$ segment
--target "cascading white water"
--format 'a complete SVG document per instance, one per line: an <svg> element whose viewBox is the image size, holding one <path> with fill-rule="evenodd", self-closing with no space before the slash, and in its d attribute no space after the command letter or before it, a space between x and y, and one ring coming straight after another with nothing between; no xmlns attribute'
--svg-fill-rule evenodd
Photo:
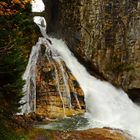
<svg viewBox="0 0 140 140"><path fill-rule="evenodd" d="M53 38L48 38L52 41L52 45L48 42L46 38L47 36L48 35L44 34L46 28L40 26L41 31L44 38L41 38L39 42L37 43L40 47L41 44L45 44L47 43L52 54L54 60L55 59L63 59L63 60L76 78L84 92L85 96L86 108L87 115L90 122L91 122L89 127L96 127L94 122L97 122L101 124L101 126L105 126L117 128L128 131L131 134L135 136L139 139L140 139L140 135L139 133L140 129L140 125L139 121L140 117L140 108L136 105L128 98L127 94L122 91L121 89L117 89L110 84L106 82L101 81L90 75L86 70L76 59L69 50L63 41ZM25 81L29 81L30 77L28 77L28 76L30 72L32 76L31 70L31 65L36 63L37 55L36 55L35 59L33 59L34 53L37 54L34 50L31 54L28 65L26 69L26 71L24 75L25 79L29 79ZM26 99L23 101L27 101L26 108L25 106L23 110L28 110L28 112L31 111L32 105L29 104L29 99L31 94L28 94L29 97L25 96ZM44 18L40 17L40 21L44 20ZM39 47L35 50L39 51ZM29 87L27 85L26 83L25 87ZM34 75L33 75L34 78L36 76Z"/></svg>
<svg viewBox="0 0 140 140"><path fill-rule="evenodd" d="M126 93L120 89L117 89L110 84L97 79L89 74L86 70L76 59L69 50L65 44L62 40L58 40L54 38L49 38L52 42L52 49L56 49L59 54L65 62L67 66L71 71L72 73L76 78L84 92L85 95L86 109L91 125L90 127L96 127L91 123L97 121L98 122L102 124L102 126L112 127L117 128L128 131L131 134L135 136L139 139L140 139L140 133L139 135L140 129L140 121L139 123L140 117L140 108L131 101L128 97Z"/></svg>
<svg viewBox="0 0 140 140"><path fill-rule="evenodd" d="M40 38L36 45L32 47L31 53L29 59L26 69L23 75L23 80L25 80L25 84L23 88L24 97L22 98L21 103L25 103L24 104L21 108L21 114L32 112L36 110L36 71L35 73L36 69L36 65L40 49L40 45L42 42L41 38Z"/></svg>
<svg viewBox="0 0 140 140"><path fill-rule="evenodd" d="M61 71L64 84L65 87L64 88L63 97L67 98L68 102L67 106L70 108L72 107L71 102L70 89L69 90L68 78L65 72L62 62L63 61L59 59L61 58L57 59L55 59L56 61L59 65L59 67Z"/></svg>
<svg viewBox="0 0 140 140"><path fill-rule="evenodd" d="M76 78L84 92L85 96L86 108L87 115L90 122L91 122L89 127L96 127L94 122L97 122L101 124L101 126L107 126L115 128L119 128L127 131L134 136L139 140L140 140L140 121L139 123L140 117L140 108L136 105L128 98L127 94L122 91L121 89L117 89L110 84L106 82L101 81L90 75L86 70L76 59L69 50L65 44L62 40L58 40L54 38L49 38L51 40L52 44L52 46L48 41L47 44L51 51L57 53L63 60ZM39 41L39 46L42 44L46 43L46 38L48 38L48 37L45 30L46 28L46 23L43 17L38 17L34 18L34 20L38 25L39 26L41 31L44 38ZM27 101L27 105L26 103L23 108L23 112L27 109L29 113L32 109L30 108L35 108L35 106L31 107L34 106L29 103L30 96L28 96L32 94L26 94L25 98L24 96L24 101ZM31 66L29 66L27 66L26 70L28 71L24 73L24 78L26 81L30 81L31 77L36 78L35 77L34 73L32 77L28 76L33 73L31 71ZM29 58L29 65L31 64L31 62L34 64L36 63L36 58L38 57L35 57L35 62L30 61L33 60L32 53L31 54L31 60ZM29 88L27 84L27 82L25 86L26 92ZM38 49L39 52L39 47Z"/></svg>
<svg viewBox="0 0 140 140"><path fill-rule="evenodd" d="M43 12L45 10L45 6L42 0L31 0L32 8L32 12Z"/></svg>
<svg viewBox="0 0 140 140"><path fill-rule="evenodd" d="M44 18L45 17L35 16L34 19L34 21L39 27L43 37L41 38L40 36L39 40L35 46L33 46L25 72L23 76L23 80L25 80L25 84L23 88L24 96L21 101L21 103L25 103L21 108L21 114L33 112L37 111L36 110L36 65L38 58L41 46L42 43L45 47L46 45L46 55L49 61L50 61L51 58L53 60L52 63L55 70L55 73L57 85L58 93L62 102L64 112L64 116L66 116L65 114L65 110L66 106L70 108L71 108L71 98L70 93L67 76L65 73L62 62L61 55L60 57L54 48L53 50L50 46L50 42L51 43L48 39L48 37L46 33L46 22ZM60 81L62 81L65 87L63 92L60 88ZM59 78L59 74L58 70L59 70L62 76L62 79ZM64 102L64 98L66 98L68 102Z"/></svg>
<svg viewBox="0 0 140 140"><path fill-rule="evenodd" d="M23 78L24 81L25 79L25 84L23 88L23 91L24 95L20 102L20 103L24 105L21 106L21 112L19 114L29 113L31 112L35 112L36 110L36 65L38 58L40 49L40 45L44 43L43 38L39 38L39 39L35 46L33 46L31 51L28 63L25 71L22 78ZM37 16L35 17L34 18L34 22L38 25L40 29L42 34L44 37L45 38L47 37L46 32L46 22L44 18L42 17Z"/></svg>
<svg viewBox="0 0 140 140"><path fill-rule="evenodd" d="M55 64L52 62L55 72L56 82L57 86L57 90L59 95L62 102L63 111L64 113L64 118L66 116L65 109L65 107L62 94L61 93L59 82L59 78L57 69ZM51 58L52 60L52 52L50 48L49 46L50 45L46 46L46 56L49 62L50 63L51 63L50 60ZM54 56L53 57L55 57L55 53Z"/></svg>
<svg viewBox="0 0 140 140"><path fill-rule="evenodd" d="M21 114L28 113L36 111L36 71L36 65L40 49L40 46L43 42L42 38L39 38L39 39L35 46L33 46L31 51L28 63L25 71L22 78L25 80L25 84L23 88L23 91L24 95L20 102L22 104L24 104L20 107L21 111L21 112L17 114ZM46 22L44 18L42 17L36 16L35 18L34 16L34 21L39 27L44 38L48 37L47 36L46 33ZM45 6L42 0L31 0L32 8L32 12L43 12L45 10Z"/></svg>

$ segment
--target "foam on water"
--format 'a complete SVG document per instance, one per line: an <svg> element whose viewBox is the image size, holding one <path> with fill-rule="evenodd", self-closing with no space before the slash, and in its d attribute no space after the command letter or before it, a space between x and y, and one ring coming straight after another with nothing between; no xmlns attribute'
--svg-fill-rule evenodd
<svg viewBox="0 0 140 140"><path fill-rule="evenodd" d="M62 40L60 40L53 38L49 38L52 42L52 49L55 49L65 62L67 66L71 71L72 73L76 78L84 92L85 96L86 108L87 116L89 119L91 123L90 122L90 127L93 127L92 122L98 122L104 126L119 128L129 132L131 134L135 136L139 139L140 139L140 111L140 107L139 107L132 102L124 91L120 89L113 87L110 83L99 80L89 74L84 67L77 60L70 51L66 45Z"/></svg>

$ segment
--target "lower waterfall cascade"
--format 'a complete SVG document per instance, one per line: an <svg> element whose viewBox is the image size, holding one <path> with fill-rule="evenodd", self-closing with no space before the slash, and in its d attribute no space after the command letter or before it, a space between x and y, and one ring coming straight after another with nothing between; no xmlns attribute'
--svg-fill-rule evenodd
<svg viewBox="0 0 140 140"><path fill-rule="evenodd" d="M140 138L140 133L139 135L140 129L140 125L139 121L140 117L140 108L132 102L124 91L120 89L113 87L110 83L99 80L89 74L84 67L77 60L72 54L69 50L66 45L62 40L58 40L54 38L50 38L52 42L53 45L51 46L52 48L57 50L60 55L65 62L67 66L71 71L76 78L84 92L85 96L86 109L86 113L89 120L91 122L90 127L94 127L94 123L92 126L92 122L96 122L100 123L104 126L122 129L127 131L133 135L138 137L139 140Z"/></svg>
<svg viewBox="0 0 140 140"><path fill-rule="evenodd" d="M33 47L27 67L23 77L26 81L26 83L24 87L25 95L22 101L26 102L26 103L22 108L22 113L28 113L34 111L35 111L36 90L35 87L35 67L38 56L40 49L41 44L48 46L50 52L53 57L58 62L61 58L62 59L75 77L80 85L80 86L84 92L85 98L86 107L86 111L85 115L88 119L90 123L89 128L91 128L96 127L94 123L95 122L97 122L101 124L100 128L101 127L106 127L117 128L125 131L135 137L139 140L140 138L140 107L134 104L123 90L113 87L110 83L97 79L89 74L83 65L80 64L71 52L66 45L63 40L50 37L49 38L46 34L46 23L44 18L39 16L34 18L34 20L40 28L40 29L42 33L43 37L40 37L38 43ZM67 81L64 73L63 73L67 95L70 99L70 95L69 90L67 86ZM34 85L32 89L33 90L31 90L31 85ZM71 106L71 101L70 101L69 106ZM60 96L62 96L61 94L60 92ZM47 48L46 51L48 51ZM63 72L63 67L62 69ZM31 93L30 90L32 91ZM61 67L61 63L60 66Z"/></svg>

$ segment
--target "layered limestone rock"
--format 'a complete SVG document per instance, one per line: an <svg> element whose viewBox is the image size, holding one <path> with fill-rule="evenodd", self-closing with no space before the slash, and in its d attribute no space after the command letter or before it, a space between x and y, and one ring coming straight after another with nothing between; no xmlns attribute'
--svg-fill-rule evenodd
<svg viewBox="0 0 140 140"><path fill-rule="evenodd" d="M140 93L140 16L139 12L140 8L140 2L137 0L124 0L120 1L108 0L54 0L43 0L46 4L46 8L47 12L46 16L48 24L48 32L56 35L61 37L65 40L69 47L81 62L86 65L86 66L92 74L96 74L100 76L114 84L121 87L130 93L133 99L133 94Z"/></svg>
<svg viewBox="0 0 140 140"><path fill-rule="evenodd" d="M36 113L41 116L43 117L50 118L62 118L66 116L70 116L84 113L85 109L84 96L83 92L76 80L75 78L66 66L64 62L61 60L60 62L54 59L50 55L50 59L46 54L45 56L45 47L42 46L37 65L37 79L36 77L37 85L37 106Z"/></svg>

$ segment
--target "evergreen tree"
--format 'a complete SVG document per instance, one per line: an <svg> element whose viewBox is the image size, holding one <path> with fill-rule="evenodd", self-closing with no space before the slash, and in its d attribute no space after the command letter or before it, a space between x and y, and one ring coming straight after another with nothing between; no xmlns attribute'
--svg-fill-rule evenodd
<svg viewBox="0 0 140 140"><path fill-rule="evenodd" d="M22 88L24 84L24 82L22 79L22 75L25 69L27 62L29 53L32 46L36 40L37 36L35 33L36 31L36 26L33 22L32 20L30 4L28 3L23 7L21 8L17 7L17 9L12 9L17 11L16 13L12 14L3 14L0 18L0 132L2 128L6 128L7 124L11 121L12 116L18 112L19 112L20 102L21 98L23 97ZM1 1L0 3L0 9L1 7ZM4 8L3 11L5 11Z"/></svg>

